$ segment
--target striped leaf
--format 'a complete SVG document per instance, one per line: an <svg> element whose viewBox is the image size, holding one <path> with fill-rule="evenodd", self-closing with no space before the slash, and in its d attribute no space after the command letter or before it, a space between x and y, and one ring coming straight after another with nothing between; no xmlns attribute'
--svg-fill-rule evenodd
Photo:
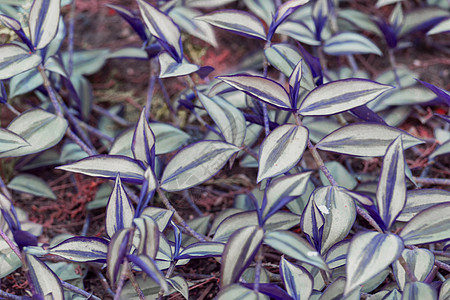
<svg viewBox="0 0 450 300"><path fill-rule="evenodd" d="M150 127L148 122L145 117L145 109L143 109L141 113L140 117L136 125L131 146L132 151L135 159L143 162L147 165L154 166L155 152L155 137Z"/></svg>
<svg viewBox="0 0 450 300"><path fill-rule="evenodd" d="M293 299L298 300L305 299L309 299L311 295L313 287L313 279L309 272L304 268L289 262L282 255L280 263L280 273L287 292Z"/></svg>
<svg viewBox="0 0 450 300"><path fill-rule="evenodd" d="M143 210L141 216L148 216L152 218L157 224L160 232L164 231L171 219L173 215L173 212L169 210L161 208L155 207L148 207Z"/></svg>
<svg viewBox="0 0 450 300"><path fill-rule="evenodd" d="M342 298L344 291L346 281L345 277L339 277L329 285L327 287L320 297L319 296L319 300L329 300L346 299L346 300L349 298Z"/></svg>
<svg viewBox="0 0 450 300"><path fill-rule="evenodd" d="M239 284L233 284L231 285L230 285L225 288L221 289L220 293L217 296L217 300L242 299L249 300L259 300L261 295L257 293L252 289L247 288Z"/></svg>
<svg viewBox="0 0 450 300"><path fill-rule="evenodd" d="M199 242L190 245L183 249L177 259L205 258L210 257L217 257L222 256L225 246L225 244L217 242Z"/></svg>
<svg viewBox="0 0 450 300"><path fill-rule="evenodd" d="M128 242L131 237L131 228L125 228L116 232L112 238L108 246L107 259L107 274L110 280L112 286L114 286L118 278L119 271L124 259L127 255L129 250Z"/></svg>
<svg viewBox="0 0 450 300"><path fill-rule="evenodd" d="M181 294L182 294L184 298L188 300L189 298L189 286L187 281L181 276L175 276L168 279L167 280L170 286L171 286L177 291Z"/></svg>
<svg viewBox="0 0 450 300"><path fill-rule="evenodd" d="M396 235L388 233L384 234L376 232L365 232L354 237L350 244L347 256L346 271L347 282L345 288L345 295L349 294L354 290L360 287L362 284L376 276L385 269L400 256L404 248L403 241Z"/></svg>
<svg viewBox="0 0 450 300"><path fill-rule="evenodd" d="M128 157L116 155L95 155L64 166L57 167L57 169L103 178L115 179L119 173L121 178L124 182L142 183L144 179L144 169L140 166L138 162Z"/></svg>
<svg viewBox="0 0 450 300"><path fill-rule="evenodd" d="M375 157L380 156L384 156L389 145L400 135L402 135L403 149L407 149L413 146L423 143L423 141L401 130L388 126L378 124L362 123L356 123L354 124L348 125L334 131L325 137L316 144L316 147L322 150L344 154L358 156L371 156Z"/></svg>
<svg viewBox="0 0 450 300"><path fill-rule="evenodd" d="M442 284L440 289L439 296L439 300L443 300L450 299L450 278L447 278Z"/></svg>
<svg viewBox="0 0 450 300"><path fill-rule="evenodd" d="M169 288L168 284L164 275L159 269L154 260L148 256L144 255L138 255L140 256L132 255L128 255L128 259L140 268L157 283L159 284L161 288L164 292L168 292Z"/></svg>
<svg viewBox="0 0 450 300"><path fill-rule="evenodd" d="M445 190L437 189L419 189L407 191L407 199L406 204L400 215L397 219L397 221L407 222L416 215L422 211L434 205L442 203L450 203L450 192Z"/></svg>
<svg viewBox="0 0 450 300"><path fill-rule="evenodd" d="M276 18L274 19L274 23L279 23L281 22L288 17L291 13L295 11L295 9L309 2L309 0L289 0L281 5L278 9L276 13Z"/></svg>
<svg viewBox="0 0 450 300"><path fill-rule="evenodd" d="M139 239L138 247L136 247L138 255L143 254L150 257L154 259L158 251L160 238L159 237L160 233L159 230L158 225L151 217L144 215L133 220L134 225L135 224L137 231L135 231L135 236L137 235Z"/></svg>
<svg viewBox="0 0 450 300"><path fill-rule="evenodd" d="M188 188L204 182L216 174L225 164L232 155L240 149L235 146L227 143L216 141L202 141L184 148L175 155L169 162L164 170L161 180L161 188L167 191L176 191Z"/></svg>
<svg viewBox="0 0 450 300"><path fill-rule="evenodd" d="M325 41L324 48L324 52L330 55L340 55L363 54L375 54L381 56L383 55L380 49L370 40L364 36L360 34L352 32L340 32Z"/></svg>
<svg viewBox="0 0 450 300"><path fill-rule="evenodd" d="M376 203L380 217L381 217L387 229L389 229L393 224L405 205L406 201L405 161L403 153L402 140L400 136L399 136L390 144L386 152L383 162L382 170L377 189L376 198Z"/></svg>
<svg viewBox="0 0 450 300"><path fill-rule="evenodd" d="M0 153L0 157L14 157L27 155L43 151L57 144L63 137L66 131L68 124L65 119L40 109L33 109L21 114L8 125L7 129L12 132L20 136L27 141L29 145L12 150Z"/></svg>
<svg viewBox="0 0 450 300"><path fill-rule="evenodd" d="M402 299L415 300L428 299L432 300L437 299L437 294L435 288L425 283L419 282L410 282L412 283L407 283L403 292L403 294Z"/></svg>
<svg viewBox="0 0 450 300"><path fill-rule="evenodd" d="M35 0L31 8L28 21L32 43L36 49L41 49L47 46L53 39L57 33L60 15L60 0Z"/></svg>
<svg viewBox="0 0 450 300"><path fill-rule="evenodd" d="M278 127L267 136L261 144L259 156L259 166L257 180L257 184L264 179L279 175L288 171L296 165L300 160L306 147L308 140L308 131L305 127L296 125L286 124Z"/></svg>
<svg viewBox="0 0 450 300"><path fill-rule="evenodd" d="M166 52L162 52L158 57L160 65L160 71L159 78L165 78L176 77L190 74L199 70L199 66L192 64L188 63L184 58L181 62L176 61L176 60Z"/></svg>
<svg viewBox="0 0 450 300"><path fill-rule="evenodd" d="M285 89L278 83L270 79L258 76L246 75L231 75L229 76L222 76L216 77L219 79L227 83L235 88L244 92L249 95L269 104L274 106L280 109L288 110L292 109L289 96Z"/></svg>
<svg viewBox="0 0 450 300"><path fill-rule="evenodd" d="M232 234L224 249L221 262L221 271L220 286L224 287L237 282L241 274L253 259L263 240L264 234L264 230L256 226L250 226L241 229Z"/></svg>
<svg viewBox="0 0 450 300"><path fill-rule="evenodd" d="M28 275L32 282L35 291L38 295L33 295L33 298L40 299L64 299L64 293L62 285L60 280L56 274L43 262L37 258L30 254L26 254L25 257L29 270Z"/></svg>
<svg viewBox="0 0 450 300"><path fill-rule="evenodd" d="M271 182L270 186L266 189L266 201L265 206L261 209L263 210L262 215L263 219L268 218L284 206L289 202L295 198L303 194L306 190L311 174L311 172L307 172L286 176L284 176L275 180Z"/></svg>
<svg viewBox="0 0 450 300"><path fill-rule="evenodd" d="M19 174L12 179L7 185L10 189L30 194L40 197L44 197L56 200L56 196L48 185L44 180L39 177L29 174Z"/></svg>
<svg viewBox="0 0 450 300"><path fill-rule="evenodd" d="M264 239L264 243L286 255L298 260L319 268L323 270L328 270L328 267L325 261L319 253L305 240L296 234L292 232L288 231L274 231L267 233Z"/></svg>
<svg viewBox="0 0 450 300"><path fill-rule="evenodd" d="M322 240L322 236L325 219L321 211L317 206L314 200L314 194L311 195L307 204L301 215L300 227L305 234L308 240L314 247L320 251ZM326 207L321 207L325 212Z"/></svg>
<svg viewBox="0 0 450 300"><path fill-rule="evenodd" d="M146 2L142 0L137 0L139 7L141 15L145 23L151 34L159 40L161 44L170 55L179 63L181 63L183 56L183 51L181 43L181 34L178 27L169 16L159 10Z"/></svg>
<svg viewBox="0 0 450 300"><path fill-rule="evenodd" d="M107 256L108 246L108 242L104 239L93 237L71 237L48 249L48 253L52 255L56 255L65 259L69 260L73 262L106 262Z"/></svg>
<svg viewBox="0 0 450 300"><path fill-rule="evenodd" d="M406 245L412 245L430 243L436 242L448 239L450 239L450 226L448 226L450 219L450 202L439 204L424 210L412 218L406 225L399 234L403 239Z"/></svg>
<svg viewBox="0 0 450 300"><path fill-rule="evenodd" d="M350 242L351 241L347 239L345 240L337 243L330 248L327 252L326 257L326 261L330 269L335 269L344 266L346 262L346 258Z"/></svg>
<svg viewBox="0 0 450 300"><path fill-rule="evenodd" d="M3 128L0 128L0 153L8 151L17 149L21 147L28 146L29 144L27 141L20 136L16 134L15 133Z"/></svg>
<svg viewBox="0 0 450 300"><path fill-rule="evenodd" d="M246 132L246 121L242 113L234 106L227 101L220 97L209 98L201 93L198 93L199 99L206 110L217 126L220 130L226 142L240 147L244 140Z"/></svg>
<svg viewBox="0 0 450 300"><path fill-rule="evenodd" d="M243 11L233 10L220 10L214 12L197 17L195 19L203 21L215 26L244 36L266 40L266 35L264 27L260 20L254 16L250 14Z"/></svg>
<svg viewBox="0 0 450 300"><path fill-rule="evenodd" d="M16 270L20 267L21 267L22 263L20 259L7 243L2 239L0 241L0 262L1 266L0 271L0 278L2 278L10 274ZM0 196L0 201L2 197L3 197L1 193ZM0 207L2 207L3 208L1 204L0 203Z"/></svg>
<svg viewBox="0 0 450 300"><path fill-rule="evenodd" d="M409 268L413 273L418 281L424 281L433 268L435 259L433 253L426 249L403 249L402 256ZM404 269L398 260L393 264L393 271L394 275L399 287L403 292L405 286L410 280Z"/></svg>
<svg viewBox="0 0 450 300"><path fill-rule="evenodd" d="M298 113L305 116L317 116L330 115L346 111L356 107L364 105L373 100L389 89L392 89L392 86L381 84L373 81L362 79L346 79L342 80L338 80L319 86L310 92L301 104L298 110Z"/></svg>
<svg viewBox="0 0 450 300"><path fill-rule="evenodd" d="M441 21L433 27L427 32L427 35L432 35L440 33L445 33L450 32L450 18L447 18Z"/></svg>
<svg viewBox="0 0 450 300"><path fill-rule="evenodd" d="M130 228L133 222L134 214L135 211L133 206L125 191L120 178L120 175L118 174L115 181L114 187L109 198L106 210L106 214L105 227L107 235L111 237L118 231L124 228Z"/></svg>

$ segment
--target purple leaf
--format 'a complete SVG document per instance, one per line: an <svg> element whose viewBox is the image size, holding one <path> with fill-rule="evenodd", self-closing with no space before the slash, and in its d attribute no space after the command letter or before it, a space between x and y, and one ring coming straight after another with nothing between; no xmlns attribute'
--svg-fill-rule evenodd
<svg viewBox="0 0 450 300"><path fill-rule="evenodd" d="M137 14L132 11L121 6L109 4L107 4L107 6L115 11L131 26L141 39L143 42L147 41L147 36L145 32L145 26L142 22L141 19L138 18Z"/></svg>
<svg viewBox="0 0 450 300"><path fill-rule="evenodd" d="M376 123L383 125L388 125L384 120L383 118L382 118L372 110L365 105L364 105L353 108L349 111L360 119L367 122Z"/></svg>
<svg viewBox="0 0 450 300"><path fill-rule="evenodd" d="M150 257L146 255L141 255L137 256L131 254L127 256L128 259L140 268L157 283L160 285L163 290L167 292L168 290L168 285L163 273L159 270L154 260Z"/></svg>
<svg viewBox="0 0 450 300"><path fill-rule="evenodd" d="M21 251L24 247L31 246L36 246L38 245L38 241L37 237L30 233L26 231L20 230L15 230L17 231L13 231L13 234L14 240L18 246Z"/></svg>
<svg viewBox="0 0 450 300"><path fill-rule="evenodd" d="M258 288L259 292L268 296L272 299L281 300L289 300L293 299L287 292L277 285L273 283L259 283ZM254 289L255 285L255 283L242 283L243 286L248 288L250 289Z"/></svg>
<svg viewBox="0 0 450 300"><path fill-rule="evenodd" d="M417 81L429 89L436 94L436 95L447 103L447 105L450 105L450 93L446 91L445 90L427 82L422 81L418 79L415 80Z"/></svg>

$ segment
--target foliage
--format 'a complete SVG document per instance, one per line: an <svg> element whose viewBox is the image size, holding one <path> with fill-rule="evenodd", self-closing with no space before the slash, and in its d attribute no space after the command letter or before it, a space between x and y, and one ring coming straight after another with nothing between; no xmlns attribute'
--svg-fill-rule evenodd
<svg viewBox="0 0 450 300"><path fill-rule="evenodd" d="M1 278L21 268L28 281L28 290L33 299L89 297L79 276L68 268L78 267L109 278L109 292L115 299L158 298L177 292L188 299L191 281L176 270L192 261L214 258L221 263L218 299L356 299L360 297L377 299L449 299L448 241L450 237L450 193L444 190L421 188L422 183L448 184L448 180L414 176L406 159L424 143L431 143L397 127L403 120L397 109L433 105L449 106L450 94L445 89L417 79L412 71L397 66L394 52L412 44L413 37L432 38L450 31L447 1L424 1L424 7L405 11L401 1L377 1L378 10L389 8L390 16L372 16L347 8L346 1L332 0L247 1L220 0L198 1L136 1L139 11L115 5L108 6L126 21L143 42L140 47L73 51L73 27L63 22L63 6L72 6L71 22L76 1L34 0L28 8L25 1L0 1L0 21L14 39L0 47L1 106L18 116L0 131L0 161L3 165L0 196ZM20 216L14 200L22 193L57 200L41 170L54 165L59 170L114 181L113 185L104 184L91 206L104 211L104 236L58 236L48 245L39 242L39 228ZM121 58L142 59L151 65L147 104L132 124L122 118L117 107L104 109L97 104L87 76L98 72L107 61ZM203 183L214 183L228 164L233 172L251 174L253 191L236 195L235 208L228 208L211 220L206 215L186 222L170 201ZM214 67L195 64L186 49L189 34L215 47L221 47L216 35L222 29L259 42L258 63L228 74L210 75ZM161 87L170 79L185 83L185 89L164 95L172 116L165 122L150 122L156 81ZM392 68L374 79L356 63L355 55L387 56ZM382 166L378 175L353 170L351 162L361 163L367 158L382 157ZM40 102L21 113L12 105L11 98L32 93ZM429 155L429 164L450 153L448 140ZM434 121L443 129L449 129L448 116L433 116ZM328 67L334 58L347 60L350 67ZM6 176L6 161L13 163L13 177ZM123 132L103 126L107 122L122 126ZM280 268L271 271L263 265L267 260ZM338 161L321 160L330 151ZM13 295L1 291L0 297L15 299ZM53 261L64 261L60 267ZM99 122L92 121L101 113Z"/></svg>

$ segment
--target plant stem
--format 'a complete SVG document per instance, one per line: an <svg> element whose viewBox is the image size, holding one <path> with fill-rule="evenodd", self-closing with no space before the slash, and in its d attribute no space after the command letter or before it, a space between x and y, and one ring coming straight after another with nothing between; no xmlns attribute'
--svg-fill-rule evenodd
<svg viewBox="0 0 450 300"><path fill-rule="evenodd" d="M128 262L128 277L130 280L138 295L141 300L145 300L145 296L136 279L133 273L132 272L131 266Z"/></svg>
<svg viewBox="0 0 450 300"><path fill-rule="evenodd" d="M259 159L257 153L251 149L249 148L245 145L243 145L240 149L245 152L249 155L253 157L253 158L257 160Z"/></svg>
<svg viewBox="0 0 450 300"><path fill-rule="evenodd" d="M399 262L405 271L406 274L411 282L416 282L418 281L415 275L409 267L407 263L403 257L403 256L400 255L400 257L398 259Z"/></svg>
<svg viewBox="0 0 450 300"><path fill-rule="evenodd" d="M390 48L388 52L389 55L389 59L395 79L396 82L398 87L402 89L400 79L398 75L397 68L397 66L394 53L394 49Z"/></svg>
<svg viewBox="0 0 450 300"><path fill-rule="evenodd" d="M0 235L5 241L8 245L19 258L22 262L23 264L24 260L19 249L18 248L11 240L2 229L1 227L0 229Z"/></svg>
<svg viewBox="0 0 450 300"><path fill-rule="evenodd" d="M262 261L264 257L263 254L263 250L262 245L261 245L258 250L256 257L255 256L256 261L255 272L254 285L253 290L257 293L259 292L260 278L261 275Z"/></svg>
<svg viewBox="0 0 450 300"><path fill-rule="evenodd" d="M173 261L171 261L170 265L166 273L165 278L168 279L170 278L172 274L175 269L176 263L177 265L177 260ZM158 294L158 300L161 300L164 295L164 290L161 288Z"/></svg>
<svg viewBox="0 0 450 300"><path fill-rule="evenodd" d="M450 253L448 252L440 251L430 250L434 255L446 257L450 258Z"/></svg>
<svg viewBox="0 0 450 300"><path fill-rule="evenodd" d="M269 119L267 107L267 104L264 102L260 102L263 110L264 127L265 131L265 136L268 136L270 132ZM266 79L267 76L269 63L267 58L264 54L263 59L263 75ZM268 40L264 47L265 50L271 46L271 42L269 41Z"/></svg>
<svg viewBox="0 0 450 300"><path fill-rule="evenodd" d="M202 212L192 199L190 195L188 190L184 190L183 193L184 198L186 199L189 204L194 210L199 217L203 216L203 214Z"/></svg>
<svg viewBox="0 0 450 300"><path fill-rule="evenodd" d="M418 183L434 185L450 185L450 179L434 178L412 177Z"/></svg>
<svg viewBox="0 0 450 300"><path fill-rule="evenodd" d="M190 227L178 213L174 207L173 207L164 193L160 188L157 188L157 191L167 209L168 209L174 213L174 216L178 223L191 235L198 240L204 242L210 239L198 233Z"/></svg>
<svg viewBox="0 0 450 300"><path fill-rule="evenodd" d="M7 102L4 105L14 114L17 116L21 115L20 114L20 112L15 109L12 105Z"/></svg>
<svg viewBox="0 0 450 300"><path fill-rule="evenodd" d="M102 300L98 297L81 289L66 282L61 280L61 283L63 287L70 290L87 298L87 299Z"/></svg>
<svg viewBox="0 0 450 300"><path fill-rule="evenodd" d="M155 86L156 81L156 77L159 77L155 74L153 60L152 58L149 63L150 67L150 72L149 85L147 93L147 99L145 109L145 116L146 120L150 120L150 115L151 105L153 97Z"/></svg>
<svg viewBox="0 0 450 300"><path fill-rule="evenodd" d="M127 126L133 125L131 123L122 118L118 116L113 114L106 109L105 109L101 107L96 104L93 104L92 108L93 110L94 111L102 115L106 116L118 124L124 127L129 127Z"/></svg>
<svg viewBox="0 0 450 300"><path fill-rule="evenodd" d="M73 71L73 63L74 43L74 34L75 16L76 10L75 12L76 6L76 0L72 0L70 11L69 29L68 38L68 53L69 57L68 62L68 72L69 76L71 76Z"/></svg>
<svg viewBox="0 0 450 300"><path fill-rule="evenodd" d="M45 72L45 68L41 63L37 68L40 73L42 78L43 78L44 86L48 93L50 100L51 101L57 115L58 116L62 118L64 116L63 115L60 104L57 99L55 92L47 75Z"/></svg>
<svg viewBox="0 0 450 300"><path fill-rule="evenodd" d="M5 299L18 300L31 300L32 298L25 296L17 296L6 292L2 290L0 290L0 297Z"/></svg>
<svg viewBox="0 0 450 300"><path fill-rule="evenodd" d="M114 300L119 300L121 299L120 295L126 279L127 279L129 264L128 260L125 257L122 267L123 268L121 274L117 287L115 295ZM131 237L130 239L132 239Z"/></svg>

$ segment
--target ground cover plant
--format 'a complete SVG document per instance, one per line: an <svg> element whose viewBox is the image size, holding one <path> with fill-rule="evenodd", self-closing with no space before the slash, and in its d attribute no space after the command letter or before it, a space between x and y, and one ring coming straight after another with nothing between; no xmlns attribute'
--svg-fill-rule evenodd
<svg viewBox="0 0 450 300"><path fill-rule="evenodd" d="M0 78L1 82L0 173L0 297L6 299L434 299L450 299L450 203L449 60L450 3L445 0L402 1L276 0L222 0L128 1L0 0ZM104 21L115 30L111 36L91 32ZM117 48L111 38L125 39Z"/></svg>

